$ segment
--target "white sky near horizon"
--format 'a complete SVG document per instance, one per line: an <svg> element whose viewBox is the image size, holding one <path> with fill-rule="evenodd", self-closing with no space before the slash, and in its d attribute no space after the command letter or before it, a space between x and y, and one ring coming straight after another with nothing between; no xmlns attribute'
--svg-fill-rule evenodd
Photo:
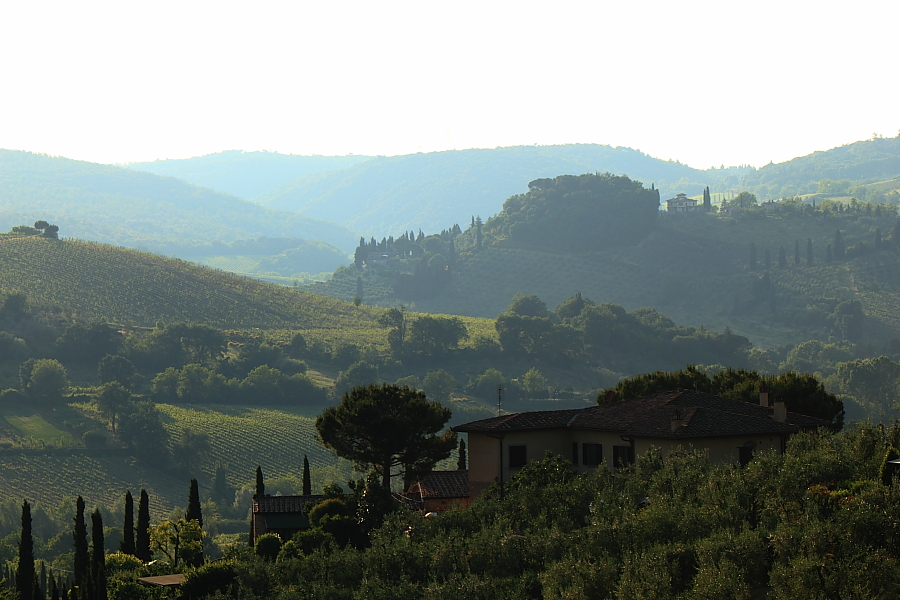
<svg viewBox="0 0 900 600"><path fill-rule="evenodd" d="M658 158L679 160L694 167L778 162L880 134L892 138L899 130L896 34L900 3L893 0L847 2L772 0L744 3L716 1L438 2L120 2L0 2L0 147L113 163L196 156L231 149L329 155L357 154L388 155L467 148L538 144L595 143L633 147Z"/></svg>

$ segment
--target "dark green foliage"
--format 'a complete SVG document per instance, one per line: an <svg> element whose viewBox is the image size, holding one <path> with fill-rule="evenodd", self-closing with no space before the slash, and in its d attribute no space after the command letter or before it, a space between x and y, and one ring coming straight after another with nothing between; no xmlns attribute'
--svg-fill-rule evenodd
<svg viewBox="0 0 900 600"><path fill-rule="evenodd" d="M191 479L190 484L187 509L185 519L189 521L195 520L202 529L203 523L203 518L201 509L198 483L196 479ZM202 537L200 543L200 548L198 552L191 552L189 556L185 556L185 563L190 566L194 567L198 567L203 564L204 560L202 545Z"/></svg>
<svg viewBox="0 0 900 600"><path fill-rule="evenodd" d="M326 408L316 421L316 429L324 445L341 457L353 461L359 470L367 470L371 467L382 479L382 487L389 489L394 467L402 465L408 471L424 474L431 470L437 461L447 458L456 444L456 434L449 430L438 436L452 412L438 403L427 401L424 393L388 384L352 388L344 395L339 406Z"/></svg>
<svg viewBox="0 0 900 600"><path fill-rule="evenodd" d="M674 391L679 388L704 392L754 403L758 403L760 386L764 384L768 387L770 399L778 398L784 400L789 411L831 421L838 430L842 426L844 414L843 403L834 394L827 392L822 384L812 375L789 372L774 376L765 376L755 371L727 368L711 377L691 364L684 369L674 372L659 371L624 379L614 387L600 392L597 397L597 403L606 402L608 393L612 391L614 402Z"/></svg>
<svg viewBox="0 0 900 600"><path fill-rule="evenodd" d="M19 320L23 318L29 314L27 298L25 294L17 292L9 292L4 297L2 305L0 305L0 319Z"/></svg>
<svg viewBox="0 0 900 600"><path fill-rule="evenodd" d="M123 538L120 543L119 551L126 554L135 555L136 549L134 532L134 506L132 494L129 489L125 496L125 505L123 529Z"/></svg>
<svg viewBox="0 0 900 600"><path fill-rule="evenodd" d="M778 259L779 267L782 268L786 267L787 263L786 254L784 248L784 246L780 246L779 249Z"/></svg>
<svg viewBox="0 0 900 600"><path fill-rule="evenodd" d="M812 241L809 237L807 243L806 255L807 265L812 267L813 263L813 256Z"/></svg>
<svg viewBox="0 0 900 600"><path fill-rule="evenodd" d="M76 323L70 325L56 343L56 354L58 358L66 362L90 364L96 364L104 356L116 354L122 344L122 337L115 328L104 322L98 321L87 325Z"/></svg>
<svg viewBox="0 0 900 600"><path fill-rule="evenodd" d="M261 467L258 465L256 470L255 489L255 496L265 496L265 486L263 474Z"/></svg>
<svg viewBox="0 0 900 600"><path fill-rule="evenodd" d="M186 574L184 583L180 586L180 592L184 598L204 598L217 592L227 593L236 580L237 569L233 561L223 560L207 563L195 569L189 570Z"/></svg>
<svg viewBox="0 0 900 600"><path fill-rule="evenodd" d="M464 439L460 439L458 453L457 466L457 470L466 470L467 468L466 444Z"/></svg>
<svg viewBox="0 0 900 600"><path fill-rule="evenodd" d="M145 490L142 489L140 495L138 513L135 548L135 556L145 563L151 560L149 529L150 525L149 498Z"/></svg>
<svg viewBox="0 0 900 600"><path fill-rule="evenodd" d="M310 467L308 459L304 453L303 465L302 480L302 495L307 496L311 495L311 480Z"/></svg>
<svg viewBox="0 0 900 600"><path fill-rule="evenodd" d="M226 465L220 461L216 465L212 490L212 498L218 505L227 505L233 501L233 490L227 481L226 472Z"/></svg>
<svg viewBox="0 0 900 600"><path fill-rule="evenodd" d="M22 391L34 399L47 402L59 401L62 395L68 391L68 379L66 370L61 363L54 359L28 359L21 367L19 372Z"/></svg>
<svg viewBox="0 0 900 600"><path fill-rule="evenodd" d="M487 228L501 230L514 243L521 246L536 247L579 253L636 243L650 232L655 225L659 206L659 195L657 191L644 189L642 185L624 176L617 176L608 173L600 175L562 176L551 179L540 179L529 182L529 193L511 197L505 203L501 213L486 223Z"/></svg>
<svg viewBox="0 0 900 600"><path fill-rule="evenodd" d="M352 388L364 386L372 384L379 380L379 376L377 367L364 361L360 361L352 365L344 371L341 371L335 381L334 388L334 395L338 397L349 392Z"/></svg>
<svg viewBox="0 0 900 600"><path fill-rule="evenodd" d="M756 248L754 243L750 243L750 252L749 267L751 271L755 271L757 268L757 263Z"/></svg>
<svg viewBox="0 0 900 600"><path fill-rule="evenodd" d="M133 363L128 359L119 355L106 355L100 361L98 365L98 381L102 384L109 383L115 381L119 383L127 389L133 390L136 382L137 371Z"/></svg>
<svg viewBox="0 0 900 600"><path fill-rule="evenodd" d="M900 465L889 462L900 459L900 454L895 447L891 446L886 450L880 470L880 477L882 484L888 486L892 485L894 480L899 473L900 475Z"/></svg>
<svg viewBox="0 0 900 600"><path fill-rule="evenodd" d="M16 589L20 598L30 599L33 595L33 588L36 581L36 573L34 567L34 543L32 535L32 519L30 506L27 500L23 502L21 516L21 530L16 577Z"/></svg>
<svg viewBox="0 0 900 600"><path fill-rule="evenodd" d="M121 414L117 435L121 441L133 451L136 456L144 460L153 460L158 465L161 460L164 464L169 455L167 446L168 434L162 423L159 412L152 401L147 400L132 403L130 412Z"/></svg>
<svg viewBox="0 0 900 600"><path fill-rule="evenodd" d="M466 327L460 319L455 317L434 317L422 314L408 325L408 338L405 344L406 351L432 357L444 355L448 350L457 348L468 336Z"/></svg>
<svg viewBox="0 0 900 600"><path fill-rule="evenodd" d="M107 585L105 563L104 533L101 513L98 508L91 515L92 526L91 541L90 570L91 586L93 593L93 600L106 600L107 596Z"/></svg>
<svg viewBox="0 0 900 600"><path fill-rule="evenodd" d="M794 265L799 267L800 263L800 255L799 240L795 240L794 253Z"/></svg>
<svg viewBox="0 0 900 600"><path fill-rule="evenodd" d="M254 548L256 555L265 560L274 561L281 550L282 544L282 539L276 534L272 533L268 533L258 537Z"/></svg>
<svg viewBox="0 0 900 600"><path fill-rule="evenodd" d="M845 256L845 249L843 237L841 232L839 229L835 231L832 247L833 255L835 260L842 260Z"/></svg>
<svg viewBox="0 0 900 600"><path fill-rule="evenodd" d="M74 519L75 523L73 531L74 559L74 566L73 570L74 584L78 586L86 586L90 578L91 569L87 538L87 530L84 513L85 509L85 503L80 495L76 502L76 514Z"/></svg>
<svg viewBox="0 0 900 600"><path fill-rule="evenodd" d="M183 472L189 472L192 468L196 470L196 465L202 462L208 453L210 448L208 435L194 432L190 427L182 430L180 439L172 447L173 464ZM196 481L192 479L191 489L192 496L195 491ZM199 494L196 494L197 501L196 510L199 515ZM191 507L189 503L188 509L190 514ZM189 519L197 517L186 517ZM202 517L200 523L202 527Z"/></svg>

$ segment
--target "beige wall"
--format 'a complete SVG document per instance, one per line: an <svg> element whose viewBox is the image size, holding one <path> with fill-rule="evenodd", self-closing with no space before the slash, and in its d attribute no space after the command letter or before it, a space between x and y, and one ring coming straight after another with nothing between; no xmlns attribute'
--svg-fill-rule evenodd
<svg viewBox="0 0 900 600"><path fill-rule="evenodd" d="M630 446L616 433L569 429L505 433L502 439L503 481L507 482L521 469L510 469L509 464L509 446L526 445L526 461L543 459L548 450L568 460L572 458L572 442L578 442L578 463L575 469L580 473L590 471L596 467L582 465L582 443L602 443L603 462L608 466L612 466L614 446ZM685 448L708 449L711 462L739 462L739 447L749 443L754 445L754 453L771 450L781 453L782 441L779 436L743 436L722 438L697 438L692 440L642 439L634 440L635 456L639 456L652 447L661 448L665 454L679 447ZM468 456L470 496L474 498L491 485L500 480L500 442L497 438L478 433L469 433L467 446Z"/></svg>
<svg viewBox="0 0 900 600"><path fill-rule="evenodd" d="M754 446L754 453L773 450L781 454L782 440L780 436L740 436L738 437L708 438L700 438L682 441L662 439L640 439L635 441L636 452L639 457L651 447L660 448L665 455L680 446L684 449L708 449L710 462L727 463L737 463L739 459L739 448L748 444Z"/></svg>

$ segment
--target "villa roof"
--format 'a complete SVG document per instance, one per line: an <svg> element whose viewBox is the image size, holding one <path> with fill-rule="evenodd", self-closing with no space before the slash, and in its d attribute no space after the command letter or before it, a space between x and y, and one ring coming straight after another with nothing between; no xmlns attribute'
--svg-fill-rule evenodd
<svg viewBox="0 0 900 600"><path fill-rule="evenodd" d="M623 437L685 439L750 435L776 435L796 433L800 430L830 425L825 420L788 412L784 423L771 419L768 408L756 404L691 390L678 390L620 402L613 402L580 409L524 412L471 422L453 428L458 432L489 433L501 434L506 432L565 428L619 433Z"/></svg>
<svg viewBox="0 0 900 600"><path fill-rule="evenodd" d="M464 498L469 496L469 479L467 470L457 470L455 471L433 471L420 481L411 485L407 493L412 494L419 493L422 500L437 498Z"/></svg>
<svg viewBox="0 0 900 600"><path fill-rule="evenodd" d="M317 504L325 497L320 495L300 496L275 496L265 495L263 496L254 496L252 504L252 512L268 514L275 513L302 513L306 505L310 503Z"/></svg>

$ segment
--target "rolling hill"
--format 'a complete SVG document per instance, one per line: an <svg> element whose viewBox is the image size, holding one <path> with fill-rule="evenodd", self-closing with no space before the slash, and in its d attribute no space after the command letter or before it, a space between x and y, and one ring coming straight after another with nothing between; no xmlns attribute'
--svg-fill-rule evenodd
<svg viewBox="0 0 900 600"><path fill-rule="evenodd" d="M129 163L124 166L129 169L178 178L200 186L242 198L249 199L264 193L275 187L295 179L313 174L347 168L371 158L366 156L311 156L289 155L266 151L250 152L231 150L213 154L185 159L176 159Z"/></svg>
<svg viewBox="0 0 900 600"><path fill-rule="evenodd" d="M18 151L0 150L0 230L5 231L13 227L42 219L58 225L63 236L152 250L160 242L207 242L280 236L324 241L350 252L359 238L343 227L284 211L267 209L245 200L196 186L177 179L118 167Z"/></svg>
<svg viewBox="0 0 900 600"><path fill-rule="evenodd" d="M463 150L374 158L338 172L310 175L275 188L255 198L256 202L269 207L296 211L307 216L332 221L377 238L408 230L439 231L456 223L465 224L475 215L488 216L499 212L505 197L526 191L526 182L542 177L593 172L625 173L649 186L652 182L665 194L679 192L700 193L704 186L714 183L736 183L744 168L701 171L673 161L661 161L629 148L598 145L573 144L569 145Z"/></svg>
<svg viewBox="0 0 900 600"><path fill-rule="evenodd" d="M830 336L833 332L824 319L842 301L859 300L866 315L864 340L877 345L900 335L900 278L900 254L885 242L884 251L873 252L878 228L885 240L896 222L896 216L867 214L861 204L859 212L814 212L793 205L771 214L761 207L740 215L659 215L655 229L637 243L592 252L572 253L541 247L542 234L535 235L533 245L506 239L502 231L491 232L492 220L485 224L485 247L476 249L472 228L455 238L457 252L449 285L433 298L415 300L412 306L418 311L459 314L491 318L504 311L515 293L536 294L552 308L578 291L597 302L613 302L629 309L652 306L680 323L711 327L721 331L727 327L765 348ZM362 276L365 302L389 307L404 301L392 287L391 264L361 272L341 271L334 279L305 287L311 291L349 300L356 292L356 277ZM826 263L826 249L839 228L851 255L847 259ZM775 309L754 295L766 270L775 292ZM751 243L756 246L757 270L749 269ZM806 265L807 239L813 244L813 266ZM784 247L787 265L778 266L779 248ZM794 243L800 245L800 265L794 264ZM764 269L765 252L769 253L770 269ZM804 319L807 314L820 315L808 323Z"/></svg>

